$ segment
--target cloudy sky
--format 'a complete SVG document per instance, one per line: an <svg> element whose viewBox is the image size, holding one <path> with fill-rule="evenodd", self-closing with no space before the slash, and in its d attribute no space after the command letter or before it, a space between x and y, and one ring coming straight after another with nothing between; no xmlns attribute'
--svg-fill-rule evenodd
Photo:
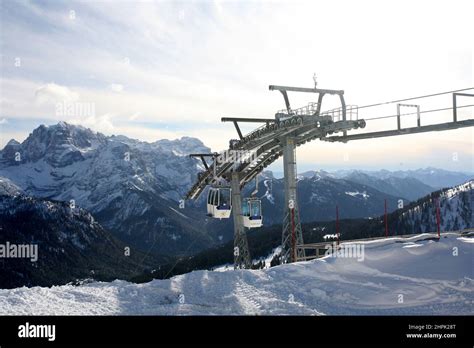
<svg viewBox="0 0 474 348"><path fill-rule="evenodd" d="M23 141L34 128L43 123L48 125L63 121L81 124L106 134L122 134L145 141L186 136L198 137L215 151L227 148L229 138L237 138L233 125L219 122L222 116L271 117L284 106L281 94L267 90L270 84L312 87L314 72L321 88L344 89L347 104L361 105L474 86L474 41L472 37L473 1L330 1L142 1L0 1L1 21L0 147L13 138ZM376 168L403 169L431 166L474 172L474 133L472 129L335 144L314 142L298 149L298 169ZM396 104L390 104L379 108L360 110L359 119L396 114ZM416 100L422 110L451 106L451 96ZM451 112L422 114L422 124L450 121ZM368 130L383 130L395 126L395 119L369 122ZM313 100L311 95L293 95L289 96L293 107L302 106ZM474 107L460 109L460 119L474 118ZM323 108L337 107L336 101L329 98ZM462 98L461 105L474 104L473 98ZM414 118L406 117L404 125L416 124ZM276 163L272 168L278 171L282 163Z"/></svg>

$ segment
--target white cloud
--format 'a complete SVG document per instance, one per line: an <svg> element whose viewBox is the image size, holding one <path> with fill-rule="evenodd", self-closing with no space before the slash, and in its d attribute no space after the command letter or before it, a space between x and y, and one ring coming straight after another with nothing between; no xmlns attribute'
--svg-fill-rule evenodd
<svg viewBox="0 0 474 348"><path fill-rule="evenodd" d="M58 119L49 103L65 100L94 103L97 116L84 121L91 127L126 134L128 129L139 137L195 135L217 150L227 146L229 137L236 138L230 125L223 132L220 122L221 116L272 117L276 110L283 108L283 101L279 93L267 91L268 84L311 86L313 71L317 74L319 88L345 89L348 104L363 104L464 87L473 85L473 41L470 35L473 1L461 1L452 7L435 1L387 1L382 4L376 1L337 1L332 2L290 1L216 2L125 2L118 6L103 2L76 2L67 6L44 7L33 3L12 4L23 11L20 16L5 17L5 51L22 57L22 69L28 69L28 75L18 73L22 70L5 67L7 77L1 80L2 96L9 103L2 103L2 113L9 117ZM460 133L453 131L426 138L426 147L452 140ZM171 122L178 131L143 129L138 122ZM314 100L308 95L290 94L293 108ZM396 110L384 109L371 114L364 112L361 117L393 114ZM337 151L334 143L324 149L330 159ZM76 20L72 21L68 17L71 7L76 11ZM36 30L35 25L58 30ZM422 115L422 123L435 118ZM327 98L324 109L334 106ZM385 126L394 125L388 121L376 124ZM423 100L422 110L431 106ZM188 131L191 121L198 126ZM28 15L34 17L36 21L27 21Z"/></svg>
<svg viewBox="0 0 474 348"><path fill-rule="evenodd" d="M79 98L79 94L72 91L67 87L63 86L53 83L49 83L41 86L35 91L35 101L40 104L54 103L63 102L76 102Z"/></svg>
<svg viewBox="0 0 474 348"><path fill-rule="evenodd" d="M122 86L124 85L118 84L111 84L109 87L112 92L119 93L123 92L124 87Z"/></svg>
<svg viewBox="0 0 474 348"><path fill-rule="evenodd" d="M129 118L130 121L134 121L135 120L139 117L141 113L139 112L135 112L137 113L132 114Z"/></svg>
<svg viewBox="0 0 474 348"><path fill-rule="evenodd" d="M91 129L97 132L100 132L108 135L113 134L116 130L112 122L112 115L108 114L106 114L99 116L95 116L95 115L87 117L80 119L72 119L68 121L72 124L77 124Z"/></svg>

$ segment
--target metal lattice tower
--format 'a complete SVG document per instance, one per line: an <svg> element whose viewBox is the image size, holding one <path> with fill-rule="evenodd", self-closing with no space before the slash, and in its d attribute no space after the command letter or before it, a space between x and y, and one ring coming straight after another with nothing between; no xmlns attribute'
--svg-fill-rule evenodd
<svg viewBox="0 0 474 348"><path fill-rule="evenodd" d="M250 268L251 262L247 238L243 222L241 202L242 202L241 195L239 176L237 172L233 172L231 176L232 202L234 230L234 269Z"/></svg>
<svg viewBox="0 0 474 348"><path fill-rule="evenodd" d="M283 153L284 171L285 207L285 209L282 232L282 251L280 261L284 263L294 262L299 257L304 257L304 250L296 247L300 245L304 244L297 200L297 184L296 161L296 151L294 141L294 139L290 137L286 137L284 141Z"/></svg>

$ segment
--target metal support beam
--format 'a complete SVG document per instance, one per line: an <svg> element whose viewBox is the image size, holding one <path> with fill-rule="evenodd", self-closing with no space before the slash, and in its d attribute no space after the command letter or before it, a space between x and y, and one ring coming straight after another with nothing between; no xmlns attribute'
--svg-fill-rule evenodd
<svg viewBox="0 0 474 348"><path fill-rule="evenodd" d="M196 157L200 158L205 168L209 173L210 171L210 170L209 166L205 160L205 157L216 157L217 154L215 153L211 154L201 153L197 153L195 154L190 154L189 157Z"/></svg>
<svg viewBox="0 0 474 348"><path fill-rule="evenodd" d="M243 139L243 136L239 127L237 121L233 121L233 123L235 127L240 139Z"/></svg>
<svg viewBox="0 0 474 348"><path fill-rule="evenodd" d="M287 92L291 91L295 92L299 92L314 93L318 94L318 103L316 111L315 116L320 116L322 100L325 94L338 95L340 98L342 108L343 121L347 120L346 119L346 104L344 98L344 90L319 89L315 87L316 88L308 88L298 87L282 86L270 85L268 90L277 90L281 92L284 98L287 111L289 116L293 113L291 109ZM345 135L348 133L345 130L343 133Z"/></svg>
<svg viewBox="0 0 474 348"><path fill-rule="evenodd" d="M417 110L417 126L420 127L421 127L421 121L420 110L420 106L418 105L416 106Z"/></svg>
<svg viewBox="0 0 474 348"><path fill-rule="evenodd" d="M401 128L400 108L401 104L397 104L397 129L400 130Z"/></svg>
<svg viewBox="0 0 474 348"><path fill-rule="evenodd" d="M256 123L260 123L275 122L275 119L271 118L250 118L232 117L222 117L221 120L223 122L241 122Z"/></svg>
<svg viewBox="0 0 474 348"><path fill-rule="evenodd" d="M460 93L453 93L453 122L457 122L457 96L474 97L474 94Z"/></svg>
<svg viewBox="0 0 474 348"><path fill-rule="evenodd" d="M417 127L413 127L401 129L366 133L356 134L349 135L345 137L339 136L334 136L323 138L320 140L333 142L337 141L344 142L355 140L369 139L374 138L412 134L435 131L453 130L455 129L474 126L474 120L472 119L461 121L430 125Z"/></svg>
<svg viewBox="0 0 474 348"><path fill-rule="evenodd" d="M231 177L232 201L232 210L234 226L234 269L247 269L251 267L251 262L247 238L243 224L242 209L241 205L242 201L241 197L239 173L237 172L232 172Z"/></svg>
<svg viewBox="0 0 474 348"><path fill-rule="evenodd" d="M315 116L319 116L321 111L322 102L323 96L324 98L324 93L320 93L318 97L317 111L316 112Z"/></svg>
<svg viewBox="0 0 474 348"><path fill-rule="evenodd" d="M345 101L344 96L343 94L339 94L340 99L342 108L342 111L343 121L346 121L346 105ZM343 136L345 136L347 135L347 131L343 131Z"/></svg>
<svg viewBox="0 0 474 348"><path fill-rule="evenodd" d="M200 156L200 158L206 170L208 171L210 170L208 165L206 161L205 160L204 156Z"/></svg>
<svg viewBox="0 0 474 348"><path fill-rule="evenodd" d="M283 153L284 171L285 207L284 212L284 217L282 233L282 245L281 262L284 263L294 262L300 257L304 257L304 249L299 249L295 246L304 244L303 239L301 226L297 201L296 182L296 167L295 144L294 138L286 137L284 141Z"/></svg>
<svg viewBox="0 0 474 348"><path fill-rule="evenodd" d="M456 93L453 93L453 122L457 122L457 98Z"/></svg>
<svg viewBox="0 0 474 348"><path fill-rule="evenodd" d="M417 127L419 127L421 126L420 107L419 105L409 104L402 104L398 103L397 106L397 129L400 130L401 130L401 107L411 107L416 108L417 112Z"/></svg>
<svg viewBox="0 0 474 348"><path fill-rule="evenodd" d="M318 93L329 94L333 95L338 94L338 95L345 94L343 90L320 89L316 88L310 88L296 87L282 86L270 85L268 90L274 91L272 90L285 91L301 92L314 93Z"/></svg>
<svg viewBox="0 0 474 348"><path fill-rule="evenodd" d="M288 96L286 90L280 90L280 91L282 94L284 98L285 103L287 111L290 116L291 113L291 107L290 105Z"/></svg>

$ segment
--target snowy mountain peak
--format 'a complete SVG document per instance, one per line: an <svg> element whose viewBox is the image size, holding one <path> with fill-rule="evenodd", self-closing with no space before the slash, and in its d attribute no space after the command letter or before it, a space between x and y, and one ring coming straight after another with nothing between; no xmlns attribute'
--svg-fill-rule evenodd
<svg viewBox="0 0 474 348"><path fill-rule="evenodd" d="M10 162L14 161L15 158L21 147L21 144L17 141L15 139L11 139L1 151L0 149L0 160L5 161L5 160Z"/></svg>
<svg viewBox="0 0 474 348"><path fill-rule="evenodd" d="M306 179L311 179L317 181L323 179L329 178L333 178L334 176L330 173L326 171L321 169L322 170L312 170L304 172L300 174L298 174L298 178L299 180Z"/></svg>
<svg viewBox="0 0 474 348"><path fill-rule="evenodd" d="M17 140L13 139L11 139L11 141L10 139L6 145L7 146L19 146L20 144Z"/></svg>
<svg viewBox="0 0 474 348"><path fill-rule="evenodd" d="M34 130L22 144L15 144L15 151L19 152L21 156L21 162L35 162L43 158L47 163L56 168L64 167L78 161L84 160L83 154L98 146L100 144L105 142L105 136L99 133L95 133L89 129L79 126L69 124L65 122L61 122L52 126L41 125ZM3 158L12 161L12 151L6 148L3 152Z"/></svg>
<svg viewBox="0 0 474 348"><path fill-rule="evenodd" d="M0 177L0 196L4 195L11 196L16 196L24 192L16 185L10 180L6 178Z"/></svg>
<svg viewBox="0 0 474 348"><path fill-rule="evenodd" d="M51 126L42 125L36 128L21 145L8 147L8 151L1 151L0 176L10 179L30 196L68 202L73 199L77 206L89 210L103 226L122 238L134 240L134 246L149 247L149 241L161 238L160 242L155 243L156 247L169 252L185 252L186 240L201 238L193 247L202 248L210 243L211 239L200 223L204 218L204 214L196 214L193 209L185 212L184 216L193 213L199 223L183 226L183 213L177 212L178 204L194 181L198 173L198 160L189 157L188 153L205 152L210 151L199 139L185 137L174 140L162 140L150 143L122 136L106 136L81 126L61 122ZM137 225L137 219L142 222Z"/></svg>
<svg viewBox="0 0 474 348"><path fill-rule="evenodd" d="M177 156L186 156L193 152L204 153L209 153L210 149L203 144L201 140L191 137L181 137L183 138L172 140L164 139L156 141L153 144L163 151L170 152Z"/></svg>
<svg viewBox="0 0 474 348"><path fill-rule="evenodd" d="M70 125L67 123L63 121L59 121L57 125L59 127L64 128L68 128Z"/></svg>

